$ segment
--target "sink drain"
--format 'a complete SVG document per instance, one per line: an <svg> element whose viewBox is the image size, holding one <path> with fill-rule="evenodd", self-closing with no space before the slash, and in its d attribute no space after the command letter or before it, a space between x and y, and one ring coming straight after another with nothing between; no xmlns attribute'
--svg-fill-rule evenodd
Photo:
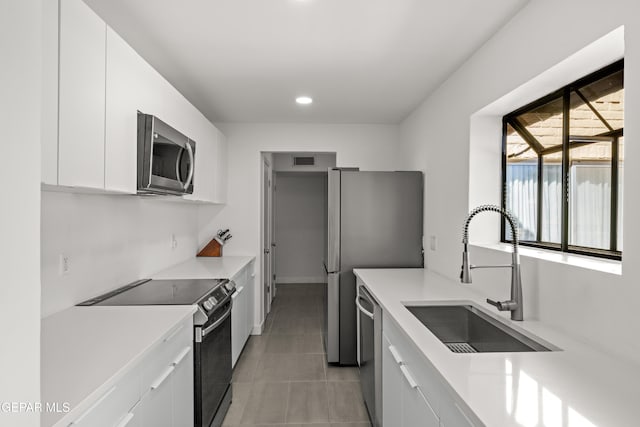
<svg viewBox="0 0 640 427"><path fill-rule="evenodd" d="M457 353L477 353L477 350L470 345L471 344L466 343L462 342L464 343L447 343L445 344L452 352Z"/></svg>

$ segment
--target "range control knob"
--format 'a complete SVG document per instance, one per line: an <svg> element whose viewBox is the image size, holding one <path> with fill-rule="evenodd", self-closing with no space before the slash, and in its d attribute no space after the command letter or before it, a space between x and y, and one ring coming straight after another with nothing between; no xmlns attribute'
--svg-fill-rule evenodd
<svg viewBox="0 0 640 427"><path fill-rule="evenodd" d="M204 302L203 305L206 310L209 311L213 308L213 303L212 303L208 300Z"/></svg>
<svg viewBox="0 0 640 427"><path fill-rule="evenodd" d="M217 299L215 297L211 296L207 301L209 303L213 306L214 305L218 303Z"/></svg>

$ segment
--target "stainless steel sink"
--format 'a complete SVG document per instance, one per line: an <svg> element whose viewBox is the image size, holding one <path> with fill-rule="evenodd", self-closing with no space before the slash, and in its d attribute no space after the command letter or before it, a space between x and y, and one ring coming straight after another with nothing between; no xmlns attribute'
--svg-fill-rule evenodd
<svg viewBox="0 0 640 427"><path fill-rule="evenodd" d="M498 320L484 313L475 307L470 305L406 305L407 309L453 352L458 353L513 352L539 352L552 351L551 346L544 345L512 328Z"/></svg>

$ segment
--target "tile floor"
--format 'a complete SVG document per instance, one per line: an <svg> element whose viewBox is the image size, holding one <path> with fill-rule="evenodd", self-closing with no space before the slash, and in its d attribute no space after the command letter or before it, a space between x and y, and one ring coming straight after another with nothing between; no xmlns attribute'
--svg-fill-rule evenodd
<svg viewBox="0 0 640 427"><path fill-rule="evenodd" d="M222 426L319 427L366 427L370 426L361 393L357 368L329 366L326 362L322 335L323 321L322 299L326 289L324 285L311 284L297 285L278 285L276 297L266 321L265 330L261 336L251 336L234 370L233 383L233 401Z"/></svg>

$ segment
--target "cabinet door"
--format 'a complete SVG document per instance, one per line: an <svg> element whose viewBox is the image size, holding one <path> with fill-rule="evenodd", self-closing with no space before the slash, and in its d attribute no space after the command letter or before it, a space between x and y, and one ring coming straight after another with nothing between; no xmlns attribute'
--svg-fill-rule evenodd
<svg viewBox="0 0 640 427"><path fill-rule="evenodd" d="M140 382L139 371L135 370L129 373L94 401L92 405L76 417L72 422L73 426L84 427L113 427L124 421L126 418L130 418L129 413L131 408L133 407L140 396Z"/></svg>
<svg viewBox="0 0 640 427"><path fill-rule="evenodd" d="M252 260L245 269L246 273L245 287L246 297L246 315L247 337L249 337L253 333L254 321L254 300L255 296L254 277L254 263Z"/></svg>
<svg viewBox="0 0 640 427"><path fill-rule="evenodd" d="M173 407L173 427L192 426L194 423L194 361L191 347L188 352L180 354L175 361L175 370L171 379Z"/></svg>
<svg viewBox="0 0 640 427"><path fill-rule="evenodd" d="M211 125L210 132L207 133L208 138L196 140L196 155L193 182L194 187L193 194L186 196L186 198L199 201L212 202L216 202L216 189L215 185L217 170L217 142L215 138L217 135L216 129ZM190 138L196 138L192 134Z"/></svg>
<svg viewBox="0 0 640 427"><path fill-rule="evenodd" d="M242 289L242 297L243 311L244 313L242 325L243 338L244 342L249 338L251 331L252 327L250 321L250 307L249 268L249 264L243 268L239 278L239 285Z"/></svg>
<svg viewBox="0 0 640 427"><path fill-rule="evenodd" d="M388 337L383 334L382 368L383 372L383 425L387 426L418 427L439 427L439 419L428 402L410 370L404 363L403 357Z"/></svg>
<svg viewBox="0 0 640 427"><path fill-rule="evenodd" d="M43 1L42 6L43 39L42 54L42 66L43 70L42 81L42 110L41 133L41 183L52 185L58 185L58 101L59 33L59 6L57 1Z"/></svg>
<svg viewBox="0 0 640 427"><path fill-rule="evenodd" d="M470 419L460 407L455 402L453 398L448 398L443 404L441 408L440 417L441 422L440 427L446 426L447 427L473 427L476 425L482 425L480 422L476 423Z"/></svg>
<svg viewBox="0 0 640 427"><path fill-rule="evenodd" d="M60 0L59 102L59 136L58 140L59 172L59 185L104 189L104 142L105 120L105 57L106 25L82 0Z"/></svg>
<svg viewBox="0 0 640 427"><path fill-rule="evenodd" d="M216 131L218 136L216 140L217 148L216 158L217 164L214 185L215 183L215 200L219 203L226 203L227 193L227 166L228 162L227 155L227 140L225 135L217 129ZM248 272L250 271L248 266L247 268ZM247 272L247 278L249 275Z"/></svg>
<svg viewBox="0 0 640 427"><path fill-rule="evenodd" d="M402 391L404 386L403 382L404 380L398 364L395 360L390 350L391 344L385 335L383 335L382 343L383 347L382 352L382 369L383 395L382 399L383 405L382 413L384 426L397 426L401 425L402 415Z"/></svg>
<svg viewBox="0 0 640 427"><path fill-rule="evenodd" d="M439 419L436 415L418 387L413 387L405 377L402 390L402 427L439 427Z"/></svg>
<svg viewBox="0 0 640 427"><path fill-rule="evenodd" d="M236 284L237 286L236 291L233 296L232 319L232 364L235 366L246 340L246 296L245 289L241 282Z"/></svg>
<svg viewBox="0 0 640 427"><path fill-rule="evenodd" d="M176 367L167 367L152 384L151 389L144 395L136 412L142 426L167 427L172 427L173 420L172 415L172 405L173 394L171 382L173 372Z"/></svg>
<svg viewBox="0 0 640 427"><path fill-rule="evenodd" d="M145 72L148 66L140 56L117 34L111 28L107 28L106 51L106 112L105 135L105 186L106 190L135 194L137 190L137 110L146 111L147 83Z"/></svg>

